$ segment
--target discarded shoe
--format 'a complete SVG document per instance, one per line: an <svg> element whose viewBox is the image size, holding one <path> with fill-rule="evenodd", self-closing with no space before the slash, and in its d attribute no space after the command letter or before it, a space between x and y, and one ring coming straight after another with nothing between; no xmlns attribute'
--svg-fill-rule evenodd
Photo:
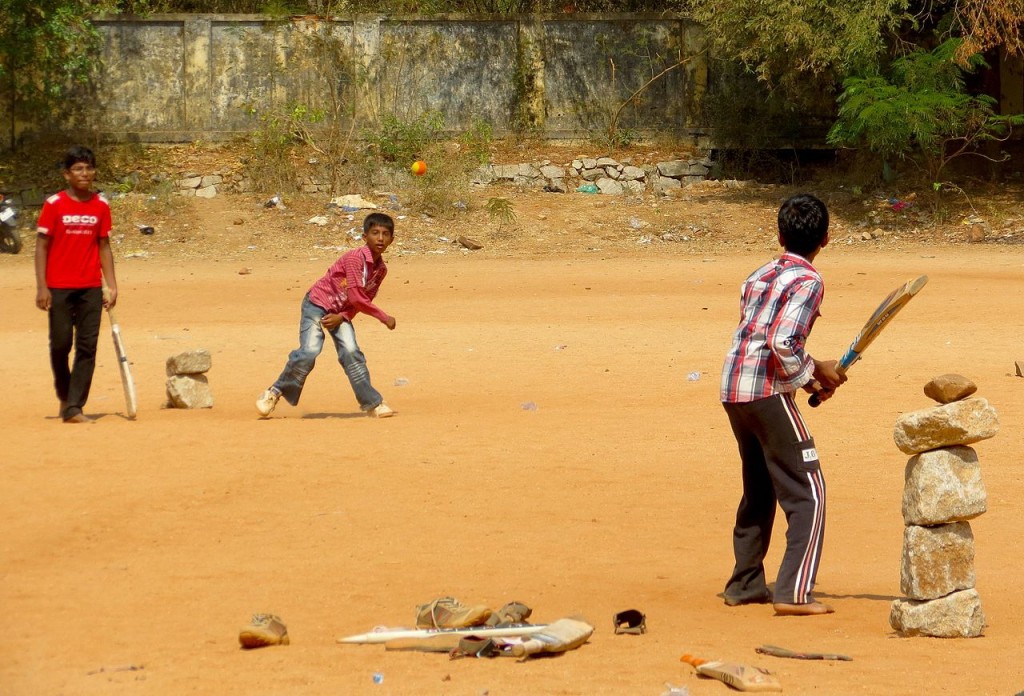
<svg viewBox="0 0 1024 696"><path fill-rule="evenodd" d="M644 614L638 610L634 609L629 609L616 613L613 618L614 628L614 634L634 634L638 635L646 633L646 618Z"/></svg>
<svg viewBox="0 0 1024 696"><path fill-rule="evenodd" d="M526 620L532 615L532 609L526 605L520 602L513 601L506 604L498 610L487 620L487 624L493 626L501 626L526 623Z"/></svg>
<svg viewBox="0 0 1024 696"><path fill-rule="evenodd" d="M482 625L486 623L493 613L491 609L483 605L465 606L452 597L443 597L417 607L416 624L418 628L462 628Z"/></svg>
<svg viewBox="0 0 1024 696"><path fill-rule="evenodd" d="M290 641L285 624L278 616L271 614L254 614L250 624L241 629L239 636L239 642L243 648L249 649L279 645L289 645Z"/></svg>

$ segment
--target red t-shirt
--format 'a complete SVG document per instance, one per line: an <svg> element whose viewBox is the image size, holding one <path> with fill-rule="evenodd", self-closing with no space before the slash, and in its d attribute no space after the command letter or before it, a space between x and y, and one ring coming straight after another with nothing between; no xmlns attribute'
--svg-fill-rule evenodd
<svg viewBox="0 0 1024 696"><path fill-rule="evenodd" d="M382 257L375 264L369 247L365 246L344 253L309 290L310 301L330 313L337 313L350 322L359 311L372 316L385 323L389 318L387 314L373 303L382 282L387 274L387 267Z"/></svg>
<svg viewBox="0 0 1024 696"><path fill-rule="evenodd" d="M99 239L108 237L113 224L109 204L101 194L95 194L87 201L78 201L70 197L65 190L46 198L37 225L37 232L51 238L46 268L46 283L48 287L64 289L102 287L102 273L99 256Z"/></svg>

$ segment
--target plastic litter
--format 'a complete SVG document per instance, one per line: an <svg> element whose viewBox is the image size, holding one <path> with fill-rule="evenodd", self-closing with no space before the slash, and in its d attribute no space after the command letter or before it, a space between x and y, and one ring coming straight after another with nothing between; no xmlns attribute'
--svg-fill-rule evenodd
<svg viewBox="0 0 1024 696"><path fill-rule="evenodd" d="M701 377L701 373L698 371L693 371L688 373L687 380L692 382L699 381Z"/></svg>
<svg viewBox="0 0 1024 696"><path fill-rule="evenodd" d="M409 380L403 377L395 378L394 386L404 386L409 384Z"/></svg>
<svg viewBox="0 0 1024 696"><path fill-rule="evenodd" d="M535 402L529 401L521 404L522 410L529 411L538 411L538 406Z"/></svg>
<svg viewBox="0 0 1024 696"><path fill-rule="evenodd" d="M375 672L372 677L374 684L382 684L384 680L384 676L383 673Z"/></svg>
<svg viewBox="0 0 1024 696"><path fill-rule="evenodd" d="M576 191L583 193L594 194L599 193L599 189L597 185L592 183L586 183L588 184L583 184L577 187Z"/></svg>
<svg viewBox="0 0 1024 696"><path fill-rule="evenodd" d="M152 235L155 233L155 229L151 226L139 224L136 224L141 234L146 235Z"/></svg>

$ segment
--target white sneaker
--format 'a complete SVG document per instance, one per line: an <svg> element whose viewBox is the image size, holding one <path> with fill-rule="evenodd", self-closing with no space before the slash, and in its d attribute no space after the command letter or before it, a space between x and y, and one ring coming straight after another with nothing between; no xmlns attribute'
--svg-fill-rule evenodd
<svg viewBox="0 0 1024 696"><path fill-rule="evenodd" d="M382 402L381 404L367 411L367 413L370 417L381 418L386 418L394 415L394 410Z"/></svg>
<svg viewBox="0 0 1024 696"><path fill-rule="evenodd" d="M257 400L255 405L257 410L263 418L269 417L275 408L277 403L280 398L281 394L271 388L264 391Z"/></svg>

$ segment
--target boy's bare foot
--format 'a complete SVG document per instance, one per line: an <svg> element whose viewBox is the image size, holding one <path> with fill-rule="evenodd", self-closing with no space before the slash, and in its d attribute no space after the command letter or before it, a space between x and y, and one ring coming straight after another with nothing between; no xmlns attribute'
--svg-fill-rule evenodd
<svg viewBox="0 0 1024 696"><path fill-rule="evenodd" d="M74 415L64 419L64 423L90 423L94 422L93 419L87 416L83 412L79 412Z"/></svg>
<svg viewBox="0 0 1024 696"><path fill-rule="evenodd" d="M828 614L833 613L834 609L829 605L814 600L813 602L801 604L775 603L773 605L776 615L783 616L804 616Z"/></svg>

